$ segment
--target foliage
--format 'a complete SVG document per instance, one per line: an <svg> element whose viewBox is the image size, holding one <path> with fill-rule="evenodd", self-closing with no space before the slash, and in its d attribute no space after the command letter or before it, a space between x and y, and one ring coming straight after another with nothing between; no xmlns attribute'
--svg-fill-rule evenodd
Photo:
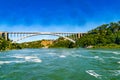
<svg viewBox="0 0 120 80"><path fill-rule="evenodd" d="M85 47L89 46L93 45L91 46L105 45L111 44L120 45L120 23L119 22L117 23L104 24L90 31L84 36L77 40L76 42L79 47Z"/></svg>
<svg viewBox="0 0 120 80"><path fill-rule="evenodd" d="M0 50L5 50L9 48L9 46L10 42L5 40L6 39L0 38Z"/></svg>
<svg viewBox="0 0 120 80"><path fill-rule="evenodd" d="M93 47L94 48L103 48L107 49L105 48L112 49L120 49L120 45L116 44L110 44L102 45L104 44L100 44Z"/></svg>
<svg viewBox="0 0 120 80"><path fill-rule="evenodd" d="M12 43L10 40L6 40L2 38L0 38L0 51L4 50L17 49L21 49L20 45L16 43Z"/></svg>
<svg viewBox="0 0 120 80"><path fill-rule="evenodd" d="M41 41L35 41L31 42L27 42L19 44L23 47L21 48L42 48L43 46L41 43Z"/></svg>
<svg viewBox="0 0 120 80"><path fill-rule="evenodd" d="M64 38L59 38L55 41L54 42L51 46L48 47L51 48L71 48L75 47L74 43L71 42L67 40L64 40Z"/></svg>

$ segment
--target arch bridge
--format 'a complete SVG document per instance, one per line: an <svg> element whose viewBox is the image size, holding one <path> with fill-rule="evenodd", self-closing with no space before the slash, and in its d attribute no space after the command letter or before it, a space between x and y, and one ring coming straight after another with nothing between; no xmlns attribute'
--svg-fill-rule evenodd
<svg viewBox="0 0 120 80"><path fill-rule="evenodd" d="M35 36L42 35L51 35L61 37L74 43L75 43L75 40L79 38L80 38L85 35L85 33L81 33L67 32L0 32L0 35L6 39L7 41L9 39L13 41L13 42L17 42L24 39ZM14 38L11 38L12 37Z"/></svg>

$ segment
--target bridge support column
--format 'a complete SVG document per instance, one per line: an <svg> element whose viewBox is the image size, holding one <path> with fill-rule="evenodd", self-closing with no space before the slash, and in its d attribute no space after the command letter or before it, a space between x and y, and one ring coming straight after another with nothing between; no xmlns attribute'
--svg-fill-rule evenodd
<svg viewBox="0 0 120 80"><path fill-rule="evenodd" d="M8 40L8 33L6 32L0 32L0 37L5 38L3 39Z"/></svg>
<svg viewBox="0 0 120 80"><path fill-rule="evenodd" d="M9 33L5 32L5 40L8 40L8 34Z"/></svg>
<svg viewBox="0 0 120 80"><path fill-rule="evenodd" d="M78 38L82 37L81 36L81 33L78 33Z"/></svg>

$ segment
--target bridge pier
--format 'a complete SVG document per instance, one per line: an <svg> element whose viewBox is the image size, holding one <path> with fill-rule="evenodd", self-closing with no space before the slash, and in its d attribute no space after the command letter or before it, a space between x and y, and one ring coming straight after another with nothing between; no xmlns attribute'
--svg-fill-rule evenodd
<svg viewBox="0 0 120 80"><path fill-rule="evenodd" d="M78 33L78 38L81 38L83 35L84 34Z"/></svg>
<svg viewBox="0 0 120 80"><path fill-rule="evenodd" d="M0 32L0 37L6 40L8 40L8 32Z"/></svg>
<svg viewBox="0 0 120 80"><path fill-rule="evenodd" d="M6 31L4 34L5 40L6 40L10 39L8 37L8 33Z"/></svg>
<svg viewBox="0 0 120 80"><path fill-rule="evenodd" d="M82 37L81 36L80 32L79 34L78 32L78 38Z"/></svg>

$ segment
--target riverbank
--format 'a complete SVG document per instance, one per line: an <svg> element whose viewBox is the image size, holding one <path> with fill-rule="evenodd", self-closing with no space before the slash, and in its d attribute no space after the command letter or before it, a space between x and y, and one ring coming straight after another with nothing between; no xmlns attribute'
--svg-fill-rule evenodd
<svg viewBox="0 0 120 80"><path fill-rule="evenodd" d="M21 49L22 47L17 43L12 43L12 41L8 40L3 39L5 38L0 38L0 51L8 50L17 49Z"/></svg>
<svg viewBox="0 0 120 80"><path fill-rule="evenodd" d="M108 44L104 45L100 44L102 45L97 45L92 48L94 48L99 49L97 48L106 49L120 49L120 45L114 44Z"/></svg>
<svg viewBox="0 0 120 80"><path fill-rule="evenodd" d="M17 49L33 48L37 49L38 48L78 48L81 46L78 46L75 44L68 41L61 40L59 41L53 41L41 40L43 41L38 41L23 43L19 44L15 43L11 43L10 41L2 41L2 43L0 43L1 44L0 47L0 51L10 50ZM116 44L100 44L98 45L93 45L95 46L91 45L86 47L82 47L80 48L94 49L120 49L120 45Z"/></svg>

